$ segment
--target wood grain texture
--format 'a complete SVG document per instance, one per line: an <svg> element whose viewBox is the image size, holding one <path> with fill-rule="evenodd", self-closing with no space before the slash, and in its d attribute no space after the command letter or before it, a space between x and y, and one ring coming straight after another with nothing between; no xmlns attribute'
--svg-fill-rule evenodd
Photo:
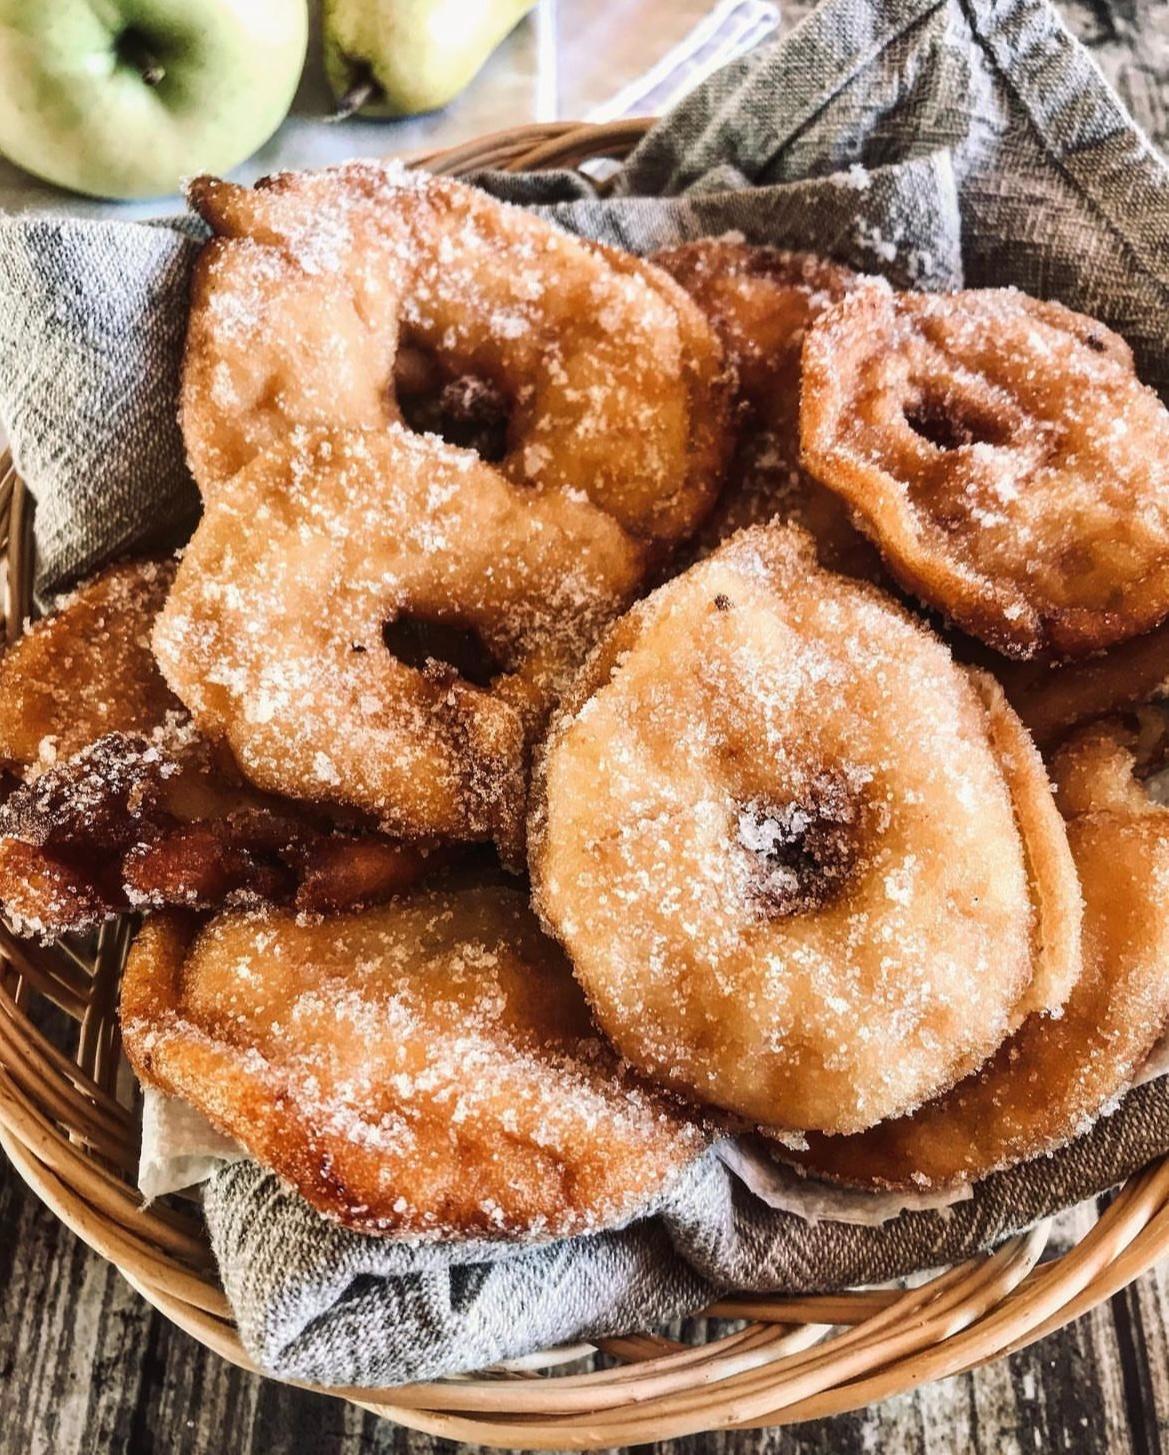
<svg viewBox="0 0 1169 1455"><path fill-rule="evenodd" d="M195 1455L400 1455L428 1455L460 1448L392 1425L335 1401L240 1373L206 1351L147 1306L106 1262L89 1252L36 1200L7 1165L0 1163L0 1448L4 1455L151 1455L164 1451ZM706 1436L647 1448L689 1455L962 1455L962 1451L1002 1455L1073 1451L1080 1455L1160 1452L1169 1421L1169 1268L1161 1268L1072 1327L1005 1361L967 1376L943 1381L860 1413L787 1429ZM1068 1236L1089 1225L1091 1213L1077 1210L1064 1221Z"/></svg>
<svg viewBox="0 0 1169 1455"><path fill-rule="evenodd" d="M425 1455L457 1447L412 1433L337 1402L235 1371L165 1321L46 1211L0 1158L0 1455L155 1455L155 1451L199 1455ZM1169 1266L1162 1265L1079 1323L1004 1361L969 1375L940 1382L861 1413L783 1430L712 1435L655 1447L672 1455L987 1455L1074 1452L1078 1455L1159 1455L1169 1448ZM1163 147L1169 139L1169 4L1164 0L1069 0L1062 6L1073 29L1089 46L1137 119ZM1091 1213L1080 1209L1062 1222L1068 1236L1090 1223ZM793 0L784 7L788 25L811 7L809 0Z"/></svg>

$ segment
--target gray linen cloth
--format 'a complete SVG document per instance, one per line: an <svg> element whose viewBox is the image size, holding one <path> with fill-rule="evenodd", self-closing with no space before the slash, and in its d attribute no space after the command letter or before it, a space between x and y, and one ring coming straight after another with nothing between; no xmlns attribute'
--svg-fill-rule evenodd
<svg viewBox="0 0 1169 1455"><path fill-rule="evenodd" d="M906 285L929 288L1012 283L1099 315L1131 340L1144 377L1165 392L1169 371L1164 322L1169 283L1169 177L1165 165L1044 0L827 0L785 38L713 76L640 144L603 198L576 174L482 177L484 187L547 212L569 228L638 250L734 228L751 240L812 247ZM1057 1154L984 1181L971 1200L941 1212L906 1212L879 1228L810 1223L762 1204L712 1153L690 1170L648 1214L623 1229L551 1245L407 1244L361 1237L329 1225L254 1163L236 1163L214 1175L204 1193L210 1235L246 1347L263 1366L285 1376L332 1383L393 1383L474 1368L560 1340L650 1326L703 1305L720 1289L817 1290L893 1277L982 1249L1042 1216L1109 1187L1169 1148L1169 1084L1163 1079L1135 1090L1089 1134ZM190 223L154 226L15 219L0 222L0 416L36 497L41 589L47 591L144 540L182 539L197 508L175 421L175 395L187 274L196 243Z"/></svg>

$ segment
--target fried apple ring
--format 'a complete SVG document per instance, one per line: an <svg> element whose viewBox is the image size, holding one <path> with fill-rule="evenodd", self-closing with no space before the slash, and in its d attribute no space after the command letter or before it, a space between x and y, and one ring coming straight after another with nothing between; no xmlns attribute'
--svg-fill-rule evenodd
<svg viewBox="0 0 1169 1455"><path fill-rule="evenodd" d="M958 668L943 645L873 587L817 569L808 540L787 527L750 528L637 606L611 630L555 719L538 772L530 843L535 904L567 950L604 1030L633 1065L655 1079L769 1128L855 1130L918 1104L980 1064L1032 1008L1061 1004L1079 970L1079 892L1065 837L1038 753L992 683Z"/></svg>
<svg viewBox="0 0 1169 1455"><path fill-rule="evenodd" d="M1053 763L1059 801L1068 818L1068 836L1085 892L1084 968L1059 1017L1032 1015L982 1069L912 1115L849 1137L810 1136L806 1151L782 1152L813 1175L858 1186L894 1188L958 1185L1051 1151L1087 1130L1133 1079L1169 1020L1169 921L1164 908L1169 876L1169 809L1150 800L1134 775L1148 751L1138 732L1117 719L1085 730L1061 749ZM1158 762L1164 759L1165 722L1161 717Z"/></svg>
<svg viewBox="0 0 1169 1455"><path fill-rule="evenodd" d="M368 1234L504 1238L559 1238L622 1223L649 1205L704 1148L707 1137L694 1120L627 1076L591 1026L585 1003L558 949L542 937L522 894L494 884L414 895L377 910L305 924L282 911L222 915L194 937L184 921L166 915L148 923L132 948L123 981L121 1015L126 1052L143 1083L188 1100L328 1217Z"/></svg>
<svg viewBox="0 0 1169 1455"><path fill-rule="evenodd" d="M416 882L443 857L376 836L357 823L341 826L310 806L261 795L242 781L230 762L187 727L174 724L153 734L107 734L15 790L0 809L0 904L16 932L46 939L91 929L118 913L167 907L215 908L224 904L293 903L301 911L315 913L382 901Z"/></svg>
<svg viewBox="0 0 1169 1455"><path fill-rule="evenodd" d="M417 389L480 386L506 408L501 454L491 467L520 490L587 501L637 538L668 545L692 531L716 497L726 448L728 397L721 347L699 311L673 279L639 259L574 238L527 211L498 202L476 188L388 164L360 161L316 173L280 174L251 189L205 177L192 184L189 200L216 232L196 265L182 391L182 425L193 472L205 495L298 426L384 429L421 409L423 429L443 418L420 405Z"/></svg>
<svg viewBox="0 0 1169 1455"><path fill-rule="evenodd" d="M875 282L819 315L804 346L801 427L804 466L848 503L901 585L997 650L1025 658L1047 650L1064 657L1088 654L1155 627L1169 612L1169 415L1155 394L1137 380L1127 344L1095 320L1007 288L945 295L897 294Z"/></svg>
<svg viewBox="0 0 1169 1455"><path fill-rule="evenodd" d="M1086 722L1169 694L1169 624L1164 624L1149 633L1118 644L1101 655L1072 662L1054 663L1045 660L1021 663L1000 661L994 669L1015 709L1041 746L1048 747L1071 729Z"/></svg>
<svg viewBox="0 0 1169 1455"><path fill-rule="evenodd" d="M606 515L567 491L526 492L468 453L391 424L383 432L307 432L283 450L259 457L208 503L155 631L154 648L167 679L207 736L227 742L248 779L267 791L346 805L373 814L387 832L409 839L493 839L514 859L522 839L527 737L542 720L556 688L611 618L632 598L646 568L647 552Z"/></svg>
<svg viewBox="0 0 1169 1455"><path fill-rule="evenodd" d="M846 504L800 468L799 413L802 343L810 320L859 285L862 279L846 266L812 255L718 237L656 252L651 260L671 275L694 299L720 337L736 373L739 420L728 480L714 511L700 532L699 544L705 554L739 529L774 519L802 526L814 538L822 565L873 581L882 575L879 556L865 537L852 525Z"/></svg>
<svg viewBox="0 0 1169 1455"><path fill-rule="evenodd" d="M33 623L0 657L0 764L24 777L69 757L107 733L149 733L182 705L167 688L149 648L150 631L174 577L175 562L146 560L115 565L92 578L58 601L51 615Z"/></svg>
<svg viewBox="0 0 1169 1455"><path fill-rule="evenodd" d="M245 783L229 754L198 737L158 669L149 643L153 624L175 572L174 562L139 561L106 570L61 601L53 614L33 624L0 660L0 764L30 781L14 790L0 811L0 904L17 931L46 938L93 928L114 914L175 904L208 908L232 901L292 900L299 908L314 912L380 901L415 881L441 857L382 838L356 815L333 815L318 806L267 796Z"/></svg>

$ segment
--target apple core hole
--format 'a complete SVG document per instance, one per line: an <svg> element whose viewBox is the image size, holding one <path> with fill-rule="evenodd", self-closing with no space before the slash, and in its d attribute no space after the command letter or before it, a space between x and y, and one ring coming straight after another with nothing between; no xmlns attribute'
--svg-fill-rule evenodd
<svg viewBox="0 0 1169 1455"><path fill-rule="evenodd" d="M402 613L384 624L382 631L383 642L392 655L405 666L415 669L434 679L447 679L453 674L476 687L487 688L502 668L477 631L464 625L409 613Z"/></svg>
<svg viewBox="0 0 1169 1455"><path fill-rule="evenodd" d="M740 804L737 823L737 842L752 856L751 891L760 914L771 920L815 911L839 896L855 872L862 854L863 807L843 778L825 771L784 801L753 800Z"/></svg>
<svg viewBox="0 0 1169 1455"><path fill-rule="evenodd" d="M458 448L472 450L488 463L498 463L507 453L512 404L504 390L493 380L472 372L452 374L435 353L415 344L403 344L395 361L394 387L404 423L415 432L437 435Z"/></svg>
<svg viewBox="0 0 1169 1455"><path fill-rule="evenodd" d="M907 424L919 436L938 449L948 451L975 444L999 445L1006 442L1002 424L971 401L940 393L924 392L904 412Z"/></svg>

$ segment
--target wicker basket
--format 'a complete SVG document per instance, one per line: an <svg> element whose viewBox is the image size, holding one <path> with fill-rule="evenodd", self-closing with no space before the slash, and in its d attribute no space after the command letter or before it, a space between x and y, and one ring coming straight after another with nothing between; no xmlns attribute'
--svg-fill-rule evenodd
<svg viewBox="0 0 1169 1455"><path fill-rule="evenodd" d="M1131 1179L1074 1249L1040 1265L1049 1232L1046 1223L909 1290L881 1289L813 1297L728 1297L707 1312L721 1321L708 1341L694 1347L655 1335L638 1335L558 1349L474 1376L383 1390L334 1389L326 1391L408 1426L452 1439L520 1449L593 1449L662 1440L709 1430L783 1424L841 1413L1000 1357L1069 1322L1129 1283L1169 1247L1169 1163L1168 1159ZM142 1296L195 1338L238 1366L253 1368L238 1339L198 1213L181 1205L142 1207L135 1183L139 1136L131 1082L121 1056L116 1011L118 977L133 925L109 924L92 944L41 947L15 939L0 924L0 1144L29 1187L84 1241L115 1264ZM414 160L435 171L456 174L487 166L526 170L627 154L647 125L633 120L597 128L560 124L525 127ZM31 605L31 501L10 462L0 458L0 542L5 638L18 637ZM562 1373L596 1348L611 1356L602 1370Z"/></svg>

